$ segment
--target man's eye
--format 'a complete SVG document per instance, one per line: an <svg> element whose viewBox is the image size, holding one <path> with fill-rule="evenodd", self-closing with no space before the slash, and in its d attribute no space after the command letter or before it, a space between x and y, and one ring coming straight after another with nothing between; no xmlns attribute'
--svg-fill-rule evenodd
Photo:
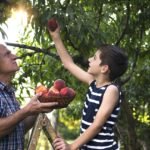
<svg viewBox="0 0 150 150"><path fill-rule="evenodd" d="M8 52L7 51L6 56L8 56L12 53Z"/></svg>

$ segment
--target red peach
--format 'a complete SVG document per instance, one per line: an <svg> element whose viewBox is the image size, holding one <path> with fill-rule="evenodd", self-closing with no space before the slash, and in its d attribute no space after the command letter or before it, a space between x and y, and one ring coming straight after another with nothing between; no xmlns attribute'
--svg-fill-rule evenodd
<svg viewBox="0 0 150 150"><path fill-rule="evenodd" d="M50 31L55 31L58 26L57 22L55 18L52 18L48 20L48 27Z"/></svg>
<svg viewBox="0 0 150 150"><path fill-rule="evenodd" d="M49 96L59 96L60 94L59 90L57 89L53 86L49 89L48 94L49 92Z"/></svg>
<svg viewBox="0 0 150 150"><path fill-rule="evenodd" d="M61 79L58 79L54 81L54 88L55 88L60 91L62 88L66 87L65 81Z"/></svg>
<svg viewBox="0 0 150 150"><path fill-rule="evenodd" d="M74 89L70 88L69 89L69 93L70 97L75 97L76 93Z"/></svg>
<svg viewBox="0 0 150 150"><path fill-rule="evenodd" d="M43 93L42 96L39 97L40 102L47 102L49 97L49 93L47 92L45 93Z"/></svg>
<svg viewBox="0 0 150 150"><path fill-rule="evenodd" d="M69 87L65 87L60 90L60 94L63 96L70 96L70 94L69 90L70 92Z"/></svg>

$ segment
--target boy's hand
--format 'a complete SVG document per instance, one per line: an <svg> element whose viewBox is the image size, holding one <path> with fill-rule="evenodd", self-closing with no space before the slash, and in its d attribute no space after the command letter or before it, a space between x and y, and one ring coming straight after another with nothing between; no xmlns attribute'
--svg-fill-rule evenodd
<svg viewBox="0 0 150 150"><path fill-rule="evenodd" d="M58 25L57 20L54 18L52 18L48 20L48 29L52 32L53 32L57 29Z"/></svg>
<svg viewBox="0 0 150 150"><path fill-rule="evenodd" d="M57 137L53 142L54 149L57 150L71 150L71 148L69 144L68 143L67 144L65 140L60 137Z"/></svg>
<svg viewBox="0 0 150 150"><path fill-rule="evenodd" d="M59 36L60 32L60 27L57 20L53 18L49 20L48 23L48 30L52 38L57 38L55 37Z"/></svg>

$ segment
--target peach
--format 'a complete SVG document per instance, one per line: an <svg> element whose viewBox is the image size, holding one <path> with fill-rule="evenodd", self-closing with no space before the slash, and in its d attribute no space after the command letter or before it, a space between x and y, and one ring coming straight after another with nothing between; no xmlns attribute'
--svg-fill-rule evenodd
<svg viewBox="0 0 150 150"><path fill-rule="evenodd" d="M60 92L61 96L69 96L69 87L65 87L61 89Z"/></svg>
<svg viewBox="0 0 150 150"><path fill-rule="evenodd" d="M55 80L53 85L54 87L55 88L60 91L62 88L66 87L65 81L61 79L56 79L58 80Z"/></svg>
<svg viewBox="0 0 150 150"><path fill-rule="evenodd" d="M55 18L52 18L48 20L48 26L49 30L53 32L54 31L55 31L58 26L57 22Z"/></svg>
<svg viewBox="0 0 150 150"><path fill-rule="evenodd" d="M61 96L64 96L73 97L77 94L75 92L72 88L66 87L64 89L63 87L60 91Z"/></svg>
<svg viewBox="0 0 150 150"><path fill-rule="evenodd" d="M41 86L36 87L35 91L36 95L37 93L41 93L42 91L42 94L45 93L49 92L48 91L48 89L43 85L39 85Z"/></svg>
<svg viewBox="0 0 150 150"><path fill-rule="evenodd" d="M69 89L69 93L70 97L75 97L76 93L74 89L70 88Z"/></svg>
<svg viewBox="0 0 150 150"><path fill-rule="evenodd" d="M47 102L49 97L49 93L47 92L45 93L43 93L42 96L39 97L40 102Z"/></svg>
<svg viewBox="0 0 150 150"><path fill-rule="evenodd" d="M57 89L53 86L49 89L48 94L49 92L49 96L59 96L60 94L59 90Z"/></svg>

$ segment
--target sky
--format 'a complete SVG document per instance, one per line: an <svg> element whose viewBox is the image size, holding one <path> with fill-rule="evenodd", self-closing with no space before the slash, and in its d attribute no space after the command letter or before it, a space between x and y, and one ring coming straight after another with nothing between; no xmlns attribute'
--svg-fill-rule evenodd
<svg viewBox="0 0 150 150"><path fill-rule="evenodd" d="M23 33L24 26L26 25L27 21L27 14L26 12L22 10L20 10L12 12L12 16L6 21L7 26L3 24L1 26L3 30L4 30L7 35L7 38L6 39L2 39L2 35L0 33L0 40L2 40L8 42L12 42L12 43L16 42Z"/></svg>

